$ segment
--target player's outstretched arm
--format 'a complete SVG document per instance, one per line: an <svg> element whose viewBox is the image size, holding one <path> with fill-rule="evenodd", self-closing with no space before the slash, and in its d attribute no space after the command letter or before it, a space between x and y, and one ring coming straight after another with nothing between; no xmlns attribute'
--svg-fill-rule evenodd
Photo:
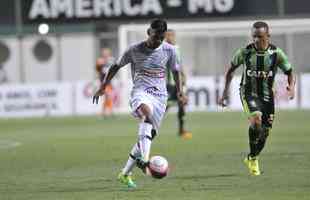
<svg viewBox="0 0 310 200"><path fill-rule="evenodd" d="M218 103L222 106L224 107L227 106L227 102L229 89L234 73L234 72L236 69L238 67L231 64L230 68L228 70L225 75L225 84L223 92L222 97L220 98Z"/></svg>
<svg viewBox="0 0 310 200"><path fill-rule="evenodd" d="M98 104L99 98L101 96L104 94L106 86L107 86L118 71L121 67L119 65L115 64L113 65L112 65L107 74L104 81L101 84L99 88L93 97L93 104Z"/></svg>

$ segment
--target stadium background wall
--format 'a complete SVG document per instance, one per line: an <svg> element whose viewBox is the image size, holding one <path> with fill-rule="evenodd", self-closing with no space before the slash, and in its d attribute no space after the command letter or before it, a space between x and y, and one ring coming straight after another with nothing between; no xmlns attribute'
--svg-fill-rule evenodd
<svg viewBox="0 0 310 200"><path fill-rule="evenodd" d="M78 115L84 115L99 114L101 110L101 105L92 105L92 95L94 91L98 86L98 82L86 81L76 81L78 82L55 83L16 85L12 85L0 86L0 118L15 117L31 117ZM223 86L222 82L216 81L216 77L199 77L188 79L188 85L189 103L187 107L187 111L214 111L221 112L224 110L216 104L217 100L218 94L222 92ZM282 84L286 78L283 74L277 77L276 92L276 106L281 109L310 109L310 74L303 74L298 77L296 100L289 101L286 92L285 84ZM242 107L239 98L239 87L240 77L235 77L230 91L230 103L227 110L241 111ZM127 101L124 103L116 102L116 112L129 113L128 98L124 98L117 101ZM115 84L117 86L115 92L119 96L120 89L121 85ZM220 77L221 81L224 78ZM127 106L122 107L123 104Z"/></svg>

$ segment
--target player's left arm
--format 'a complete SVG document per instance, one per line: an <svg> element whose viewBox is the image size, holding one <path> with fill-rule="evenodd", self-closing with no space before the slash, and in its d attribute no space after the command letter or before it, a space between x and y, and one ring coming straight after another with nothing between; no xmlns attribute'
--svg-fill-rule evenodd
<svg viewBox="0 0 310 200"><path fill-rule="evenodd" d="M181 78L182 87L184 88L186 85L186 77L185 73L183 69L184 69L184 67L182 63L181 54L180 48L177 46L175 46L176 54L176 59L177 65L179 65L180 72Z"/></svg>
<svg viewBox="0 0 310 200"><path fill-rule="evenodd" d="M181 65L179 64L175 49L172 49L171 53L172 52L168 62L168 67L171 69L176 86L178 100L181 105L185 105L187 102L187 98L184 93L183 89L182 78L182 74Z"/></svg>
<svg viewBox="0 0 310 200"><path fill-rule="evenodd" d="M181 71L174 70L172 71L174 79L174 80L176 84L177 95L179 103L182 105L188 104L187 103L187 98L183 90L182 78Z"/></svg>
<svg viewBox="0 0 310 200"><path fill-rule="evenodd" d="M287 87L288 94L290 99L293 99L295 96L295 86L296 78L293 72L293 70L291 64L290 64L286 55L282 50L278 48L277 50L278 56L278 65L281 70L287 75L288 86Z"/></svg>
<svg viewBox="0 0 310 200"><path fill-rule="evenodd" d="M180 73L181 73L182 85L183 88L186 87L186 79L187 81L186 77L187 78L185 74L183 68Z"/></svg>

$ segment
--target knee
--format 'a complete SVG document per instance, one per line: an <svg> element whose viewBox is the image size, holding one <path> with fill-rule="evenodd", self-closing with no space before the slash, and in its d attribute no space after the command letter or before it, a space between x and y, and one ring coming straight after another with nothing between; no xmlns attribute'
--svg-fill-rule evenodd
<svg viewBox="0 0 310 200"><path fill-rule="evenodd" d="M145 104L141 104L138 109L137 108L140 118L148 119L151 114L151 109Z"/></svg>
<svg viewBox="0 0 310 200"><path fill-rule="evenodd" d="M262 122L262 114L261 112L258 112L254 113L254 115L250 117L250 121L251 125L255 127L260 126L261 126Z"/></svg>

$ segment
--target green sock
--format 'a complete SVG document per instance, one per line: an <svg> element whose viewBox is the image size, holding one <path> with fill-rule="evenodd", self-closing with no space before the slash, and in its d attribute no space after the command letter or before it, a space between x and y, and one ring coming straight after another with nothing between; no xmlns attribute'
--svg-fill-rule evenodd
<svg viewBox="0 0 310 200"><path fill-rule="evenodd" d="M255 157L257 154L257 140L258 136L257 132L254 127L250 126L248 131L249 137L249 142L250 152L248 156L253 157Z"/></svg>
<svg viewBox="0 0 310 200"><path fill-rule="evenodd" d="M269 128L263 127L262 130L262 132L261 132L259 140L257 144L257 154L259 154L263 149L265 145L267 138L269 134Z"/></svg>

